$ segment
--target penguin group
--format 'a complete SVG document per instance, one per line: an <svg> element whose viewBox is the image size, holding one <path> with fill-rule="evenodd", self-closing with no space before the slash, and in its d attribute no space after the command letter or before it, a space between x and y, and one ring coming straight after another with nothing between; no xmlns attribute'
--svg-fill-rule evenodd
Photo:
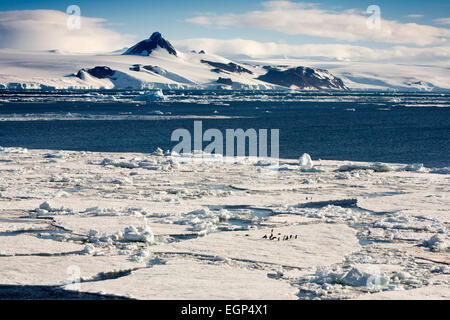
<svg viewBox="0 0 450 320"><path fill-rule="evenodd" d="M279 233L276 235L274 235L273 231L275 230L271 229L271 233L269 236L265 235L262 238L264 239L281 241L285 241L295 239L299 238L298 237L297 235L287 235L281 236L281 233Z"/></svg>

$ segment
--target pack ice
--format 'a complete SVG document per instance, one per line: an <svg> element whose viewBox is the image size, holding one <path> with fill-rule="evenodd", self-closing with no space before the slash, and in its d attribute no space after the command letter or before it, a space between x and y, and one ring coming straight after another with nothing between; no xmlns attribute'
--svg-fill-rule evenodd
<svg viewBox="0 0 450 320"><path fill-rule="evenodd" d="M449 177L447 171L415 165L318 160L305 153L297 160L281 159L279 169L248 158L225 161L212 157L197 161L184 161L182 155L172 155L158 150L152 154L83 152L0 148L0 286L3 295L20 298L20 291L38 295L33 286L41 286L59 298L74 292L99 298L176 299L411 299L419 298L448 299L450 288L448 225L450 221Z"/></svg>

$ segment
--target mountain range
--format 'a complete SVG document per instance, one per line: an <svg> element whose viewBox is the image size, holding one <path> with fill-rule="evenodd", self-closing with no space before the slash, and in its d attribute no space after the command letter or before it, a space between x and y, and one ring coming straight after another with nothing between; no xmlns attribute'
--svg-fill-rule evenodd
<svg viewBox="0 0 450 320"><path fill-rule="evenodd" d="M178 50L158 32L154 32L150 37L124 50L111 53L94 55L62 53L57 50L42 52L29 52L4 49L0 50L0 89L164 89L195 89L278 90L283 89L316 90L380 89L415 90L434 90L440 87L416 77L409 77L392 83L382 77L375 77L359 72L354 72L355 66L347 64L348 70L342 64L338 65L329 64L335 70L331 72L325 68L304 66L295 61L284 60L278 61L235 61L207 52L202 48L186 52ZM334 71L338 71L337 76Z"/></svg>

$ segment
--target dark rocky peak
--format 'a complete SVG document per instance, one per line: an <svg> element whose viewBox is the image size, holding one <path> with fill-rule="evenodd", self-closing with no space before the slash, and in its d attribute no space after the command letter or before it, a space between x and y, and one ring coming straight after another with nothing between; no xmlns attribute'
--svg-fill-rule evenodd
<svg viewBox="0 0 450 320"><path fill-rule="evenodd" d="M326 70L303 67L286 68L285 66L271 67L273 66L265 66L264 69L267 70L267 73L258 77L259 80L285 87L295 87L301 89L309 88L322 89L340 89L346 90L347 88L342 80L332 75Z"/></svg>
<svg viewBox="0 0 450 320"><path fill-rule="evenodd" d="M215 62L204 60L202 58L201 62L209 65L215 68L210 71L217 72L220 70L235 73L246 73L253 74L253 72L243 67L231 62L227 64L216 62Z"/></svg>
<svg viewBox="0 0 450 320"><path fill-rule="evenodd" d="M112 77L114 75L115 71L110 68L106 66L97 66L91 69L83 69L79 70L76 76L81 79L84 79L84 75L83 77L84 72L88 73L90 75L99 79L103 79Z"/></svg>
<svg viewBox="0 0 450 320"><path fill-rule="evenodd" d="M219 77L217 81L216 82L220 84L231 85L234 83L232 81L231 78L225 78Z"/></svg>
<svg viewBox="0 0 450 320"><path fill-rule="evenodd" d="M137 44L126 51L123 55L134 55L149 56L155 49L160 48L164 49L170 54L177 56L177 52L170 42L165 39L158 31L152 34L150 38L142 41Z"/></svg>

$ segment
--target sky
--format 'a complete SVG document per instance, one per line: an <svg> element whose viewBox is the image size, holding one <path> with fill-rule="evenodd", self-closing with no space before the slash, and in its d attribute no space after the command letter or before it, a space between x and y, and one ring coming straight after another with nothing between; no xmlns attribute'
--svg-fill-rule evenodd
<svg viewBox="0 0 450 320"><path fill-rule="evenodd" d="M150 0L99 1L23 0L7 1L1 0L0 5L0 48L9 48L31 50L47 50L56 49L74 52L103 52L117 50L131 45L150 36L152 32L159 31L177 47L185 50L204 49L214 53L229 56L268 57L318 57L341 60L396 60L419 63L450 61L450 0L373 1L337 0L316 0L312 2L290 1L236 0L219 1L179 0L154 1ZM66 9L72 5L77 5L81 12L81 24L79 29L68 29ZM377 5L380 11L379 20L376 11L366 12L370 5Z"/></svg>

